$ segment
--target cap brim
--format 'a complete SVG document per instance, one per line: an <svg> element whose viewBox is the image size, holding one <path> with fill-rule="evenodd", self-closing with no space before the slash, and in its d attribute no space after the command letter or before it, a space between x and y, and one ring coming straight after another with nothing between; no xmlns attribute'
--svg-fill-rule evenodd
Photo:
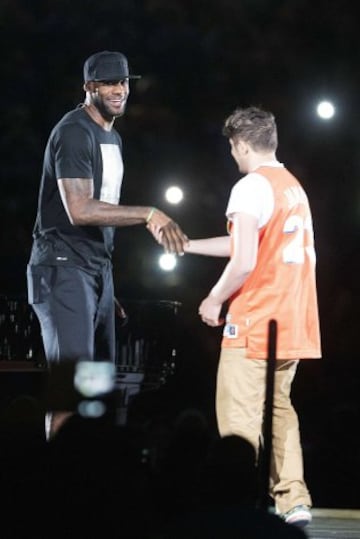
<svg viewBox="0 0 360 539"><path fill-rule="evenodd" d="M113 76L107 76L106 78L102 78L90 79L87 81L84 82L90 82L90 81L94 82L111 81L127 79L139 79L143 77L140 75L130 75L120 76L117 74Z"/></svg>

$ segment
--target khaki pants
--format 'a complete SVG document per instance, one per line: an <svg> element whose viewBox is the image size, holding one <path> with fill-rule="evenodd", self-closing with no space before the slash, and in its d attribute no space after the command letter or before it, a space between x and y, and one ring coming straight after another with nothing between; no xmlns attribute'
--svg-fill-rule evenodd
<svg viewBox="0 0 360 539"><path fill-rule="evenodd" d="M216 402L216 412L219 432L222 437L229 435L238 435L250 441L258 453L262 432L265 398L267 361L262 359L247 359L245 348L223 348L221 352L217 377ZM303 504L311 507L311 498L304 481L302 452L297 414L292 406L290 397L291 387L297 368L298 360L277 360L274 381L273 423L272 454L270 485L270 494L275 501L276 509L281 513L286 512L295 506Z"/></svg>

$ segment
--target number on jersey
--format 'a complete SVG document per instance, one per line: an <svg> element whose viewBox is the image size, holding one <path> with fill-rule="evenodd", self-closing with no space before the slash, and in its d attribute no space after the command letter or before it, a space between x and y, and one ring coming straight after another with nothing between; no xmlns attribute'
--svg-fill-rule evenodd
<svg viewBox="0 0 360 539"><path fill-rule="evenodd" d="M283 232L286 234L292 235L292 238L288 244L283 250L283 261L287 264L303 264L307 255L311 262L315 263L316 258L313 239L313 228L311 216L304 218L298 215L292 215L287 218L284 225Z"/></svg>

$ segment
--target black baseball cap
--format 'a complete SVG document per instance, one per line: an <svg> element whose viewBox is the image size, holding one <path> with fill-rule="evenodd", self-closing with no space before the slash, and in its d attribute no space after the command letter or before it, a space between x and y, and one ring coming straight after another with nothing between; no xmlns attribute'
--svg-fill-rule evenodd
<svg viewBox="0 0 360 539"><path fill-rule="evenodd" d="M84 82L95 81L112 81L110 80L118 81L126 78L133 79L138 79L142 76L129 74L128 61L124 54L114 51L102 51L93 54L85 61L83 69L84 78Z"/></svg>

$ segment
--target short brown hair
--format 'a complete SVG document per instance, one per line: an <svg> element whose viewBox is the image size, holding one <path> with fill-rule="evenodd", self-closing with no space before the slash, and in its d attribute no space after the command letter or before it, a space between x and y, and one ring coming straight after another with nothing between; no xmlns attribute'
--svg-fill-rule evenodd
<svg viewBox="0 0 360 539"><path fill-rule="evenodd" d="M249 107L247 108L238 108L225 120L222 132L224 136L235 141L240 139L251 145L254 150L263 151L275 151L278 145L277 130L274 114L256 107Z"/></svg>

